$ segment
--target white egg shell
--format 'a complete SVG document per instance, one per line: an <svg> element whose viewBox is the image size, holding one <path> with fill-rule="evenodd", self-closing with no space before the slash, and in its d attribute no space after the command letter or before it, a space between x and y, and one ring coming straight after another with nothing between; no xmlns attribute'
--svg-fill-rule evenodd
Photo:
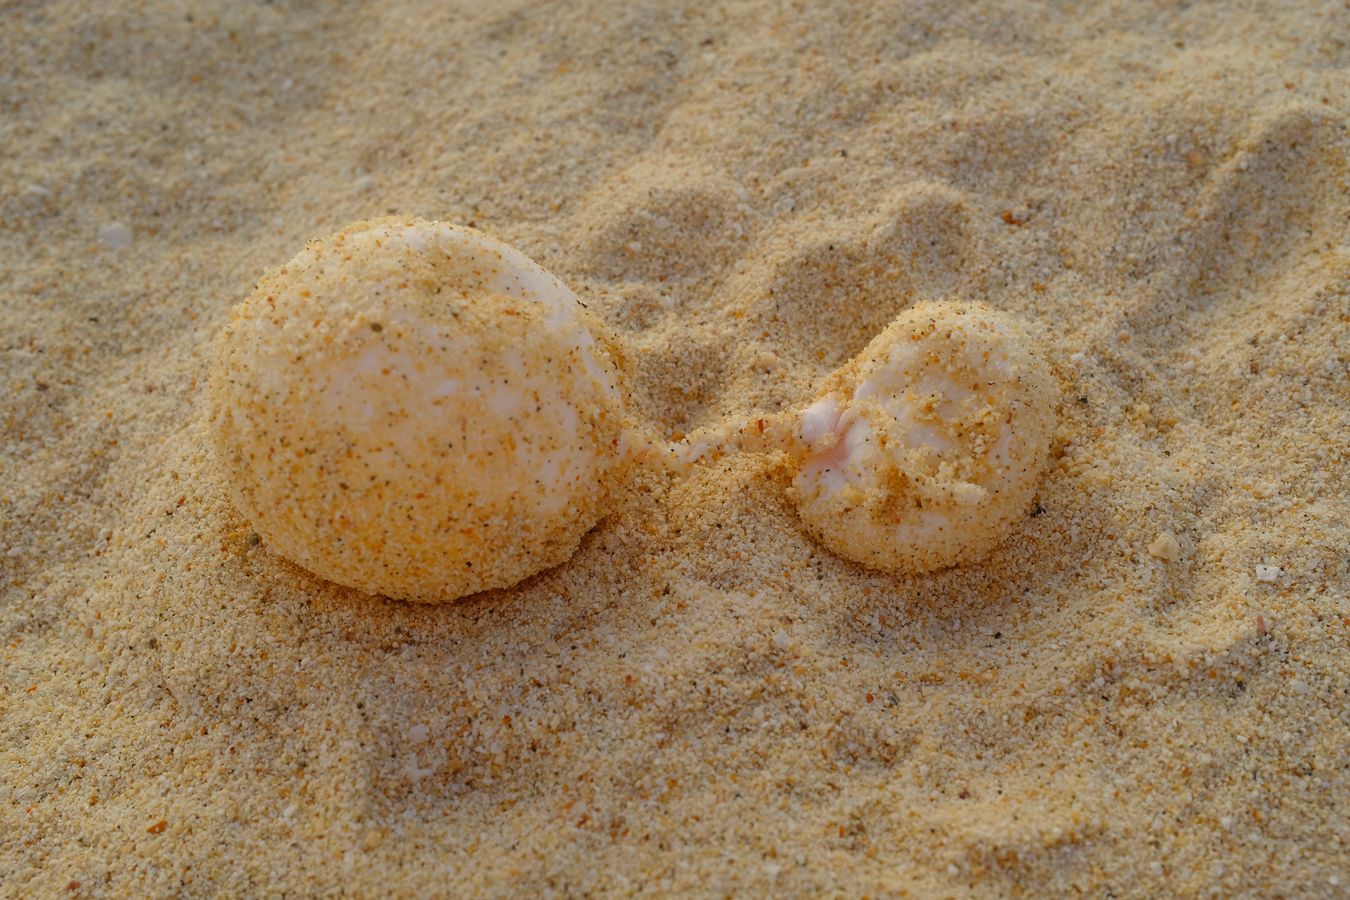
<svg viewBox="0 0 1350 900"><path fill-rule="evenodd" d="M324 578L363 591L431 603L509 585L568 558L601 515L625 464L617 450L626 414L617 349L568 288L518 251L473 229L417 219L386 219L356 224L311 243L288 264L267 275L237 309L221 337L210 387L214 443L237 506L273 551Z"/></svg>
<svg viewBox="0 0 1350 900"><path fill-rule="evenodd" d="M922 303L904 312L853 361L830 377L820 398L800 416L798 436L811 450L794 479L793 491L803 523L819 540L840 555L878 570L923 572L978 559L1000 541L1029 507L1046 464L1054 421L1055 390L1047 365L1030 350L1030 340L1008 316L974 303Z"/></svg>

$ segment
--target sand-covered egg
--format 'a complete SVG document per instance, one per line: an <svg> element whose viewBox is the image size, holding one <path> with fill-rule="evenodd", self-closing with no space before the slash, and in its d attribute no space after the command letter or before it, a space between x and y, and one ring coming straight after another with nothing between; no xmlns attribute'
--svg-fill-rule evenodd
<svg viewBox="0 0 1350 900"><path fill-rule="evenodd" d="M363 591L432 603L511 584L568 558L601 515L625 464L618 449L626 415L618 348L567 287L518 251L472 228L416 219L385 219L355 224L310 244L286 265L266 275L234 313L220 340L210 387L214 444L236 503L271 550L322 577Z"/></svg>
<svg viewBox="0 0 1350 900"><path fill-rule="evenodd" d="M881 570L921 572L980 559L1025 514L1047 461L1054 420L1055 386L1046 364L1031 351L1029 337L1006 315L977 304L929 301L906 310L857 357L827 380L820 398L800 415L799 438L810 450L794 479L793 490L804 525L826 546L852 560Z"/></svg>

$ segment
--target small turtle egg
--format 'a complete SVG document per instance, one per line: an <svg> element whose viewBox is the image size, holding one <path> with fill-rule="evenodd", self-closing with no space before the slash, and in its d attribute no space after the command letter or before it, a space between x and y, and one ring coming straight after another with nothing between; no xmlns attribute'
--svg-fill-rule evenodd
<svg viewBox="0 0 1350 900"><path fill-rule="evenodd" d="M434 603L514 583L567 559L601 515L625 464L618 448L626 419L618 352L601 325L563 284L516 250L473 229L430 221L391 218L356 224L311 243L289 263L268 275L235 311L220 340L210 387L214 443L235 501L271 550L324 578L361 591Z"/></svg>
<svg viewBox="0 0 1350 900"><path fill-rule="evenodd" d="M1054 419L1055 388L1047 366L1029 351L1027 338L1006 315L980 305L961 303L923 303L903 312L856 359L829 377L822 396L799 418L799 438L811 448L794 481L794 493L803 523L818 539L840 555L878 570L922 572L981 558L1026 511L1046 463Z"/></svg>

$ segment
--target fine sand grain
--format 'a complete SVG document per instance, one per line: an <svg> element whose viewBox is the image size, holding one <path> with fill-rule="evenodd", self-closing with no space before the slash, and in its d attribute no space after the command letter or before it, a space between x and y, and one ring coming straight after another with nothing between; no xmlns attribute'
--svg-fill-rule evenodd
<svg viewBox="0 0 1350 900"><path fill-rule="evenodd" d="M1350 12L1340 0L1289 4L791 3L209 3L186 0L88 4L0 2L0 895L566 893L1345 896L1350 880L1350 569ZM207 438L205 391L213 339L255 281L314 237L386 213L467 223L508 241L560 277L632 350L637 410L667 435L799 406L907 306L952 297L1012 313L1040 340L1061 397L1051 465L1031 514L984 563L920 576L877 575L832 555L805 532L772 456L730 456L684 479L646 471L568 561L514 588L431 608L374 598L324 583L274 557L233 509Z"/></svg>

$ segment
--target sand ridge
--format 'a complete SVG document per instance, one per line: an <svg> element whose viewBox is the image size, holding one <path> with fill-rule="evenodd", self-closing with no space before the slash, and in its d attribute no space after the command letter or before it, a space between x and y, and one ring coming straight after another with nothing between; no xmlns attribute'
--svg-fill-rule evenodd
<svg viewBox="0 0 1350 900"><path fill-rule="evenodd" d="M904 895L1341 895L1350 881L1346 701L1350 289L1347 11L1342 4L1171 9L1148 4L818 5L388 4L327 15L307 5L146 2L100 12L71 3L12 5L0 34L0 302L5 399L0 483L0 894L653 893ZM900 311L921 300L956 297L1015 313L1046 346L1062 396L1053 462L1032 517L985 564L918 577L879 576L837 559L805 535L771 459L729 458L687 480L645 475L569 562L513 589L428 609L337 590L275 559L230 507L206 438L204 394L211 339L253 282L316 234L389 212L471 223L511 243L564 280L635 349L635 401L642 415L676 433L756 411L794 409ZM1174 561L1148 552L1163 532L1176 538Z"/></svg>

